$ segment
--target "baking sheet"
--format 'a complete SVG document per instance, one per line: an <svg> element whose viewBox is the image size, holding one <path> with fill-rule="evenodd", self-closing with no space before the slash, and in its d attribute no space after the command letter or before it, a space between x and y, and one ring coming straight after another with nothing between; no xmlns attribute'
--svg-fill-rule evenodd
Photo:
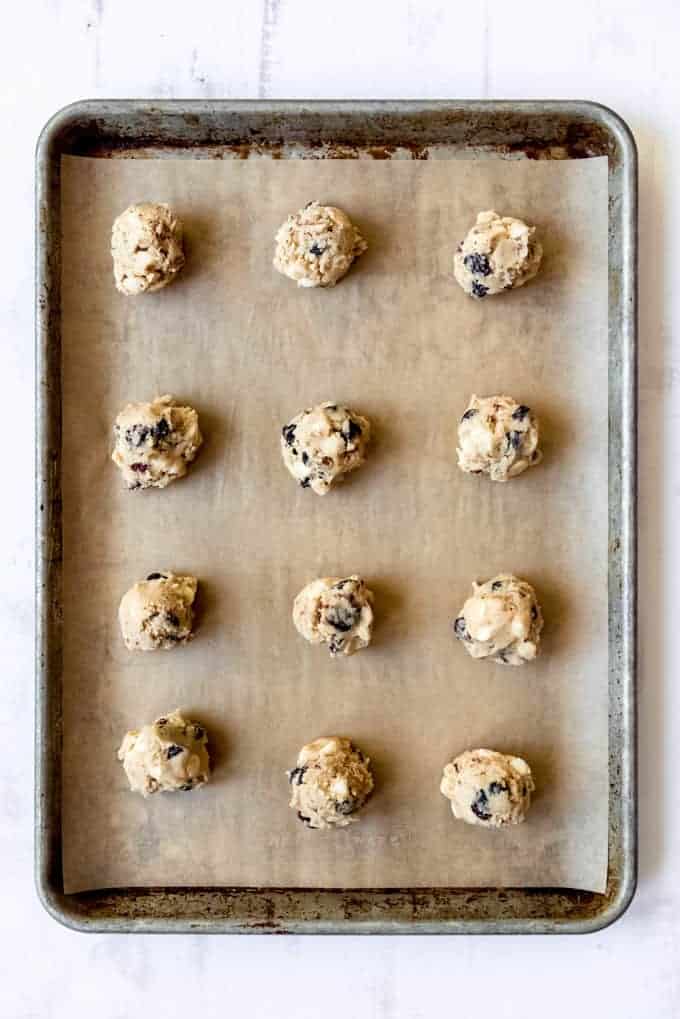
<svg viewBox="0 0 680 1019"><path fill-rule="evenodd" d="M64 606L64 890L159 885L244 885L309 887L558 886L605 890L607 849L607 160L545 162L95 160L63 158ZM207 442L189 477L163 492L127 493L108 458L111 424L122 403L170 391L198 407ZM474 580L508 569L535 583L547 619L543 656L520 671L471 660L453 640L449 626ZM350 735L374 760L378 790L356 826L330 834L305 830L288 808L285 772L303 742L333 731ZM324 399L344 400L373 419L377 436L370 464L323 500L297 488L280 463L278 428L303 406ZM123 732L178 706L210 727L216 767L213 784L190 796L139 798L129 794L115 752ZM471 392L508 391L537 410L544 422L545 464L505 487L463 475L455 466L455 422ZM437 788L442 766L452 755L477 745L526 755L535 771L539 792L526 825L496 833L456 824ZM468 300L451 278L452 250L480 209L493 206L538 224L547 255L540 279L514 294L479 303ZM270 268L273 234L285 215L315 196L348 209L369 241L369 251L334 291L301 291ZM188 266L176 285L132 301L114 292L108 251L111 221L128 203L146 199L170 201L186 223ZM376 593L377 625L374 645L350 660L335 663L297 637L290 620L291 599L316 575L363 572ZM201 579L201 626L192 645L156 655L130 655L121 643L115 612L122 592L150 571L192 571Z"/></svg>

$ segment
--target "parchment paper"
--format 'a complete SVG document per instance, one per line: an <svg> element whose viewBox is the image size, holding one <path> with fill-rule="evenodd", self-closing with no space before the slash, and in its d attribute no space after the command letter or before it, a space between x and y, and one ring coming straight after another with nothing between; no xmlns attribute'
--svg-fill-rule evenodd
<svg viewBox="0 0 680 1019"><path fill-rule="evenodd" d="M131 885L398 886L563 886L604 891L607 848L607 161L275 161L107 160L63 159L63 313L65 590L64 867L66 891ZM189 476L164 491L127 492L109 459L112 422L123 403L171 392L197 407L207 443ZM535 663L518 670L470 660L449 628L474 580L511 570L535 583L546 619L543 652ZM298 488L279 460L279 427L305 406L326 399L345 401L373 420L377 438L368 465L324 499ZM377 790L358 824L337 832L308 831L289 809L286 775L303 743L334 732L351 736L374 761ZM191 794L142 798L130 793L115 753L124 733L178 706L209 727L215 767L213 784ZM537 410L544 425L545 462L506 486L462 474L455 465L455 425L471 393L510 393ZM521 754L531 762L539 789L526 825L494 833L456 823L438 788L442 767L454 754L480 746ZM271 269L274 232L288 213L315 197L347 209L369 241L369 251L334 290L301 290ZM516 213L537 225L546 251L538 280L515 293L473 303L452 280L452 253L480 209ZM169 201L186 223L188 264L178 283L155 295L125 299L113 287L109 243L112 220L130 201ZM374 646L349 660L335 661L297 636L289 616L295 593L315 576L362 572L376 593L377 625ZM129 654L118 633L117 604L125 589L150 571L191 571L200 578L201 618L195 642L169 652Z"/></svg>

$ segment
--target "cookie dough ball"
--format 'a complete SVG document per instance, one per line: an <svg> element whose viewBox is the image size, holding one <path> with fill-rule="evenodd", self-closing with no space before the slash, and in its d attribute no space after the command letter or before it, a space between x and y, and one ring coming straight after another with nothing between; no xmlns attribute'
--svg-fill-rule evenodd
<svg viewBox="0 0 680 1019"><path fill-rule="evenodd" d="M122 762L132 791L141 793L144 797L157 792L189 791L209 781L209 757L207 747L208 735L201 725L184 719L179 709L138 730L126 733L117 756Z"/></svg>
<svg viewBox="0 0 680 1019"><path fill-rule="evenodd" d="M120 469L128 489L162 488L186 474L188 464L193 461L203 440L199 427L197 413L193 408L179 405L171 395L157 397L150 403L128 403L117 417L114 428L114 449L111 458Z"/></svg>
<svg viewBox="0 0 680 1019"><path fill-rule="evenodd" d="M482 584L473 583L473 595L467 600L454 624L454 632L472 658L489 658L497 663L518 666L534 659L537 655L543 622L541 611L534 589L529 583L510 574L501 574Z"/></svg>
<svg viewBox="0 0 680 1019"><path fill-rule="evenodd" d="M341 209L331 206L322 206L316 201L312 201L297 213L290 215L277 232L273 265L281 273L296 281L299 287L332 287L347 273L354 259L367 249L366 243L346 213Z"/></svg>
<svg viewBox="0 0 680 1019"><path fill-rule="evenodd" d="M327 402L301 412L282 428L281 449L285 466L303 488L310 488L318 495L325 495L334 483L363 464L370 437L370 423L366 418L347 408L331 402Z"/></svg>
<svg viewBox="0 0 680 1019"><path fill-rule="evenodd" d="M476 474L487 474L492 481L504 482L522 473L531 466L537 465L543 457L538 447L539 437L538 422L529 408L508 396L477 397L473 394L458 426L458 465L464 472Z"/></svg>
<svg viewBox="0 0 680 1019"><path fill-rule="evenodd" d="M374 782L369 766L369 759L346 738L336 736L320 738L302 748L299 754L296 767L287 773L291 787L290 807L297 811L298 818L309 828L320 829L343 827L358 819L354 815L364 804L373 790Z"/></svg>
<svg viewBox="0 0 680 1019"><path fill-rule="evenodd" d="M122 598L119 609L119 621L125 646L130 650L148 651L171 648L188 641L192 638L193 608L198 582L193 576L176 576L171 573L151 573L145 581L136 583Z"/></svg>
<svg viewBox="0 0 680 1019"><path fill-rule="evenodd" d="M507 755L488 749L465 751L445 767L440 787L442 794L451 801L451 808L455 817L470 824L493 828L523 822L530 805L531 794L535 787L529 765L521 758Z"/></svg>
<svg viewBox="0 0 680 1019"><path fill-rule="evenodd" d="M459 246L454 258L454 273L456 279L465 292L476 298L497 294L504 290L522 286L537 274L542 256L542 248L535 236L535 228L514 217L500 217L493 210L478 213L476 223Z"/></svg>
<svg viewBox="0 0 680 1019"><path fill-rule="evenodd" d="M111 251L113 258L115 283L118 290L128 296L159 290L169 284L181 270L185 261L183 250L182 223L172 212L167 204L146 202L130 206L113 221Z"/></svg>
<svg viewBox="0 0 680 1019"><path fill-rule="evenodd" d="M295 599L293 609L293 621L298 632L311 644L327 644L332 657L340 655L349 656L370 644L373 624L373 594L360 576L353 575L345 579L334 577L317 579L305 586Z"/></svg>

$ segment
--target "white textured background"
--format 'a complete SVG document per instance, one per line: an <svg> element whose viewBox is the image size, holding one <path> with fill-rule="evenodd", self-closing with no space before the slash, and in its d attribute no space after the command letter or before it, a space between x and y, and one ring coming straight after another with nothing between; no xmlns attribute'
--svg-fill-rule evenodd
<svg viewBox="0 0 680 1019"><path fill-rule="evenodd" d="M680 11L676 0L572 0L564 5L546 0L344 0L339 5L312 0L146 0L22 0L3 6L0 33L0 137L3 159L0 337L3 355L3 475L0 502L0 741L3 769L0 785L0 1018L5 1019L127 1019L135 1013L293 1019L322 1016L430 1017L451 1014L499 1019L615 1016L619 1019L676 1019L680 1012L680 830L680 747L671 727L680 707L672 643L679 592L680 543L673 523L680 514L680 355L671 332L680 325L680 286L672 293L680 210L675 183L680 176L678 39ZM402 97L585 98L611 104L634 128L640 151L641 414L640 439L641 675L640 682L641 873L638 894L626 916L611 929L587 937L491 938L265 938L86 936L63 930L43 913L32 886L32 565L33 375L32 282L33 148L40 127L56 108L80 97Z"/></svg>

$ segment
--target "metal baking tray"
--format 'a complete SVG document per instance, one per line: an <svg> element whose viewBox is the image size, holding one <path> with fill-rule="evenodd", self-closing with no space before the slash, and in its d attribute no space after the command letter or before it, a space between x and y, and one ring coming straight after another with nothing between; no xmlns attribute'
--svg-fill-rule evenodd
<svg viewBox="0 0 680 1019"><path fill-rule="evenodd" d="M612 110L590 102L536 101L177 101L85 101L60 110L43 129L36 152L37 572L35 873L38 895L50 915L80 931L248 933L583 933L601 929L622 915L634 895L637 863L635 678L636 662L636 323L637 167L635 143L627 126ZM65 895L63 888L61 844L62 655L61 348L60 323L60 161L63 153L109 158L461 158L556 159L607 156L609 163L609 832L607 891L601 894L558 888L393 888L326 890L285 888L183 887L124 888Z"/></svg>

